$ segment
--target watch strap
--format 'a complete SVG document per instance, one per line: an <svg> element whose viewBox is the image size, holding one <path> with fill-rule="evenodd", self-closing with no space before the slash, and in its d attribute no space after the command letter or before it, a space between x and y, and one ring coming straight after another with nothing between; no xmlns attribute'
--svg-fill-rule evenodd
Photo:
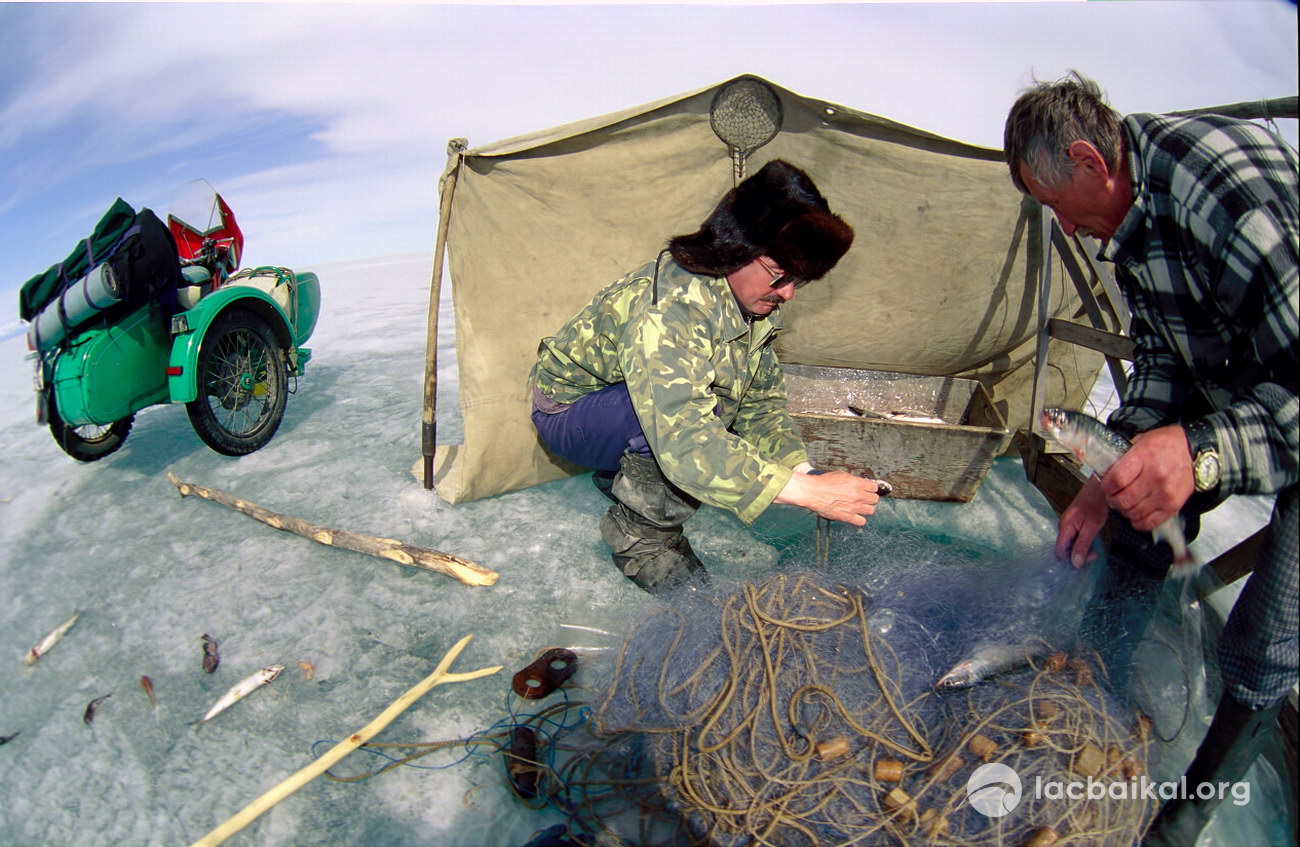
<svg viewBox="0 0 1300 847"><path fill-rule="evenodd" d="M1188 442L1190 454L1194 458L1205 451L1213 451L1217 453L1217 438L1214 428L1207 422L1203 420L1196 420L1184 424L1184 428Z"/></svg>

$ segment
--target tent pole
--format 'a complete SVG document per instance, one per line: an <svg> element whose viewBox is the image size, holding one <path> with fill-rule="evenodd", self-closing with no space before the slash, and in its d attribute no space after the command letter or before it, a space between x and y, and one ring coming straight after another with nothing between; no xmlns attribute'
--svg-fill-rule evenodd
<svg viewBox="0 0 1300 847"><path fill-rule="evenodd" d="M1037 431L1039 416L1047 401L1047 365L1049 337L1048 326L1052 283L1051 270L1055 221L1051 213L1044 207L1040 207L1040 233L1039 244L1041 252L1038 298L1038 328L1034 370L1034 380L1031 395L1031 412L1028 431L1031 435Z"/></svg>
<svg viewBox="0 0 1300 847"><path fill-rule="evenodd" d="M434 488L433 471L436 441L437 345L442 273L452 200L462 155L468 143L464 138L453 138L448 145L448 165L440 185L441 201L430 292L428 315L424 395L421 436L423 463L423 485L426 490Z"/></svg>
<svg viewBox="0 0 1300 847"><path fill-rule="evenodd" d="M1166 113L1172 115L1189 115L1214 114L1243 119L1258 119L1271 120L1275 118L1298 118L1297 95L1283 97L1192 109L1173 111Z"/></svg>

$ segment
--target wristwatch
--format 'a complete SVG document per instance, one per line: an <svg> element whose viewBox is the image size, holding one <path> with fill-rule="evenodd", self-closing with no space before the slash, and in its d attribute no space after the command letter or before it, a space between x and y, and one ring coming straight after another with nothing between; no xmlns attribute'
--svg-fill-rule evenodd
<svg viewBox="0 0 1300 847"><path fill-rule="evenodd" d="M1201 492L1210 491L1219 485L1221 477L1221 464L1214 428L1205 422L1198 419L1184 425L1191 455L1195 490Z"/></svg>

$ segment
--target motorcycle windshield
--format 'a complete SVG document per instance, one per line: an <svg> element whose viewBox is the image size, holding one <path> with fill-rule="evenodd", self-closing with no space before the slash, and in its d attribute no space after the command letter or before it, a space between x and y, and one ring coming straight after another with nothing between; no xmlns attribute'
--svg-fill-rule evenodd
<svg viewBox="0 0 1300 847"><path fill-rule="evenodd" d="M243 236L232 212L221 196L203 179L188 184L173 194L168 219L168 226L176 242L181 260L200 259L205 242L214 243L229 273L238 268L243 246Z"/></svg>

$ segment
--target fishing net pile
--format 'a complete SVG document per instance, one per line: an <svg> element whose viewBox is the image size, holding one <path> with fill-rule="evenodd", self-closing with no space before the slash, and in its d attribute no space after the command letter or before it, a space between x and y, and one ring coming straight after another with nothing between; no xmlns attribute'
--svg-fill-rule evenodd
<svg viewBox="0 0 1300 847"><path fill-rule="evenodd" d="M828 845L871 844L965 845L1137 843L1156 807L1140 793L1152 749L1148 721L1107 694L1104 670L1092 655L1034 651L1027 667L967 690L937 693L933 684L948 658L937 638L888 593L838 583L821 574L778 574L758 583L661 609L633 627L609 670L609 685L592 701L584 730L556 740L541 793L570 817L569 834L579 843ZM1014 771L1020 786L1010 786L999 773L971 782L978 768L999 763Z"/></svg>

